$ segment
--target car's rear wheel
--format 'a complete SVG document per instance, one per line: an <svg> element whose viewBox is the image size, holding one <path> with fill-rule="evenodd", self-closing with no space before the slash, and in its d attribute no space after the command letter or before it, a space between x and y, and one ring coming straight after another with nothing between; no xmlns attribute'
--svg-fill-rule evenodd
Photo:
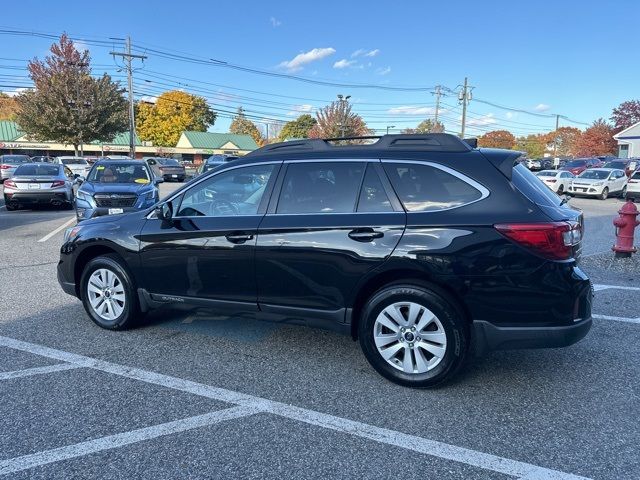
<svg viewBox="0 0 640 480"><path fill-rule="evenodd" d="M626 199L627 191L627 186L625 185L622 190L620 194L620 198L625 199Z"/></svg>
<svg viewBox="0 0 640 480"><path fill-rule="evenodd" d="M608 198L608 194L609 192L608 187L605 187L602 192L600 196L598 197L602 200L606 200Z"/></svg>
<svg viewBox="0 0 640 480"><path fill-rule="evenodd" d="M374 294L365 307L359 325L359 338L362 349L369 363L384 377L401 385L418 388L426 388L435 386L453 377L465 361L469 348L469 336L468 329L462 314L451 302L442 295L427 288L409 285L397 285L387 287Z"/></svg>
<svg viewBox="0 0 640 480"><path fill-rule="evenodd" d="M105 329L116 330L128 328L134 325L140 314L138 301L131 277L117 255L105 255L93 259L86 266L81 278L81 296L85 310L96 324Z"/></svg>
<svg viewBox="0 0 640 480"><path fill-rule="evenodd" d="M562 195L564 192L564 186L561 184L558 188L557 193L558 195Z"/></svg>

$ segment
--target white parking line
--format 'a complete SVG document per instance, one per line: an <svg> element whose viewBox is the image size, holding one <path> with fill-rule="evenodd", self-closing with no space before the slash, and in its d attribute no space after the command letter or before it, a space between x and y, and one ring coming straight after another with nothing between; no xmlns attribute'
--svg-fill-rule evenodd
<svg viewBox="0 0 640 480"><path fill-rule="evenodd" d="M594 319L609 320L630 323L640 324L640 318L635 318L623 317L604 315L596 314L591 315Z"/></svg>
<svg viewBox="0 0 640 480"><path fill-rule="evenodd" d="M437 457L528 480L552 479L557 480L586 480L584 477L542 467L527 463L452 445L319 412L229 390L136 368L129 367L6 337L0 335L0 345L10 348L71 363L78 364L101 371L205 397L250 408L255 411L261 411L382 443L398 447L418 453ZM28 457L40 455L50 459L48 452L40 452ZM80 448L75 456L84 455ZM19 459L12 459L0 464L4 464ZM51 462L59 460L56 456ZM139 441L146 439L144 436Z"/></svg>
<svg viewBox="0 0 640 480"><path fill-rule="evenodd" d="M83 368L83 365L77 364L64 363L62 364L57 364L48 366L38 367L15 371L4 372L0 372L0 381L5 380L30 376L69 370Z"/></svg>
<svg viewBox="0 0 640 480"><path fill-rule="evenodd" d="M7 460L0 461L0 475L5 475L51 463L78 457L143 441L148 440L205 426L210 426L225 421L244 417L258 413L255 409L239 406L229 408L162 424L156 425L122 433L107 436L76 444L39 452Z"/></svg>
<svg viewBox="0 0 640 480"><path fill-rule="evenodd" d="M39 238L38 242L44 242L48 240L55 235L67 227L73 222L77 219L73 217L70 219L62 225L40 239Z"/></svg>
<svg viewBox="0 0 640 480"><path fill-rule="evenodd" d="M595 291L599 291L609 289L627 290L632 291L640 291L640 287L622 286L615 285L599 284L594 284L593 286Z"/></svg>

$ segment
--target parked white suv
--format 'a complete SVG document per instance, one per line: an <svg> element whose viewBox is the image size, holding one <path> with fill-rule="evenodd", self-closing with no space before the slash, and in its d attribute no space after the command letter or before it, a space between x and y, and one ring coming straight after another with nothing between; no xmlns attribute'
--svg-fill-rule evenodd
<svg viewBox="0 0 640 480"><path fill-rule="evenodd" d="M568 190L568 194L579 196L594 196L604 200L609 196L615 194L624 197L627 191L627 177L625 171L620 169L602 168L592 168L584 171L577 177L573 181Z"/></svg>
<svg viewBox="0 0 640 480"><path fill-rule="evenodd" d="M632 199L634 200L640 198L640 170L636 170L631 176L628 181L627 187L626 194L625 198Z"/></svg>

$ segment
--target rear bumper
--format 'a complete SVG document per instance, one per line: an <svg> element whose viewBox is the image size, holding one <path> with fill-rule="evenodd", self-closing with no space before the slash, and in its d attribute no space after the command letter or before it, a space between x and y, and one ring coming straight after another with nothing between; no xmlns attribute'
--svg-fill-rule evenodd
<svg viewBox="0 0 640 480"><path fill-rule="evenodd" d="M48 204L57 202L72 203L72 198L70 192L61 191L55 192L35 192L31 191L27 192L13 191L13 192L4 192L6 202L17 202L23 204L35 204L33 203Z"/></svg>
<svg viewBox="0 0 640 480"><path fill-rule="evenodd" d="M592 318L578 320L573 325L549 327L505 327L497 326L487 321L477 320L473 322L472 336L476 355L480 356L489 351L496 350L550 348L566 347L577 342L586 336L592 326Z"/></svg>
<svg viewBox="0 0 640 480"><path fill-rule="evenodd" d="M162 176L164 180L183 180L186 176L186 172L182 171L184 172L178 173L163 173Z"/></svg>

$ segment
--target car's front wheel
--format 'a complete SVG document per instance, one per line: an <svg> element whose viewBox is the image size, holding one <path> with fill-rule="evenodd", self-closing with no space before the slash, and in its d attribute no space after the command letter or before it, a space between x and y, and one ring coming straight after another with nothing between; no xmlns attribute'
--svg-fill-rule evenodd
<svg viewBox="0 0 640 480"><path fill-rule="evenodd" d="M465 361L469 348L469 335L467 326L461 312L444 296L430 289L411 285L395 285L384 288L373 295L365 307L359 325L359 338L362 349L369 363L384 377L401 385L418 388L426 388L435 386L453 377Z"/></svg>
<svg viewBox="0 0 640 480"><path fill-rule="evenodd" d="M126 269L117 255L104 255L93 259L86 266L81 278L81 297L85 309L93 321L102 328L113 330L118 330L128 328L134 325L140 314L138 301L131 276Z"/></svg>
<svg viewBox="0 0 640 480"><path fill-rule="evenodd" d="M609 197L608 196L609 191L607 187L605 187L599 197L601 200L605 200Z"/></svg>

